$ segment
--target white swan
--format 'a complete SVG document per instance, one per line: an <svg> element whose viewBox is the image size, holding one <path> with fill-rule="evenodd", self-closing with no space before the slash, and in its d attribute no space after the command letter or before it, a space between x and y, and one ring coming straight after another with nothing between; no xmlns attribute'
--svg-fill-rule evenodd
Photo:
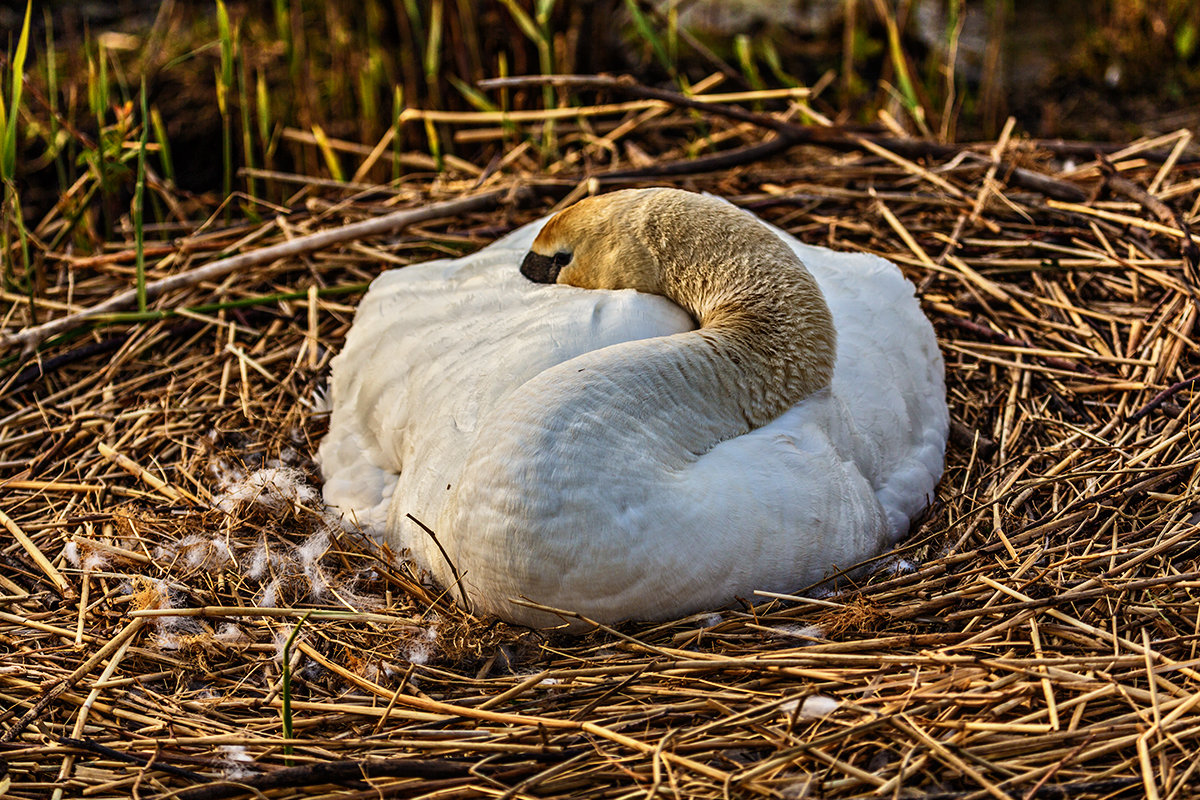
<svg viewBox="0 0 1200 800"><path fill-rule="evenodd" d="M476 611L531 625L555 624L559 619L511 601L523 598L605 622L662 619L723 605L760 589L790 592L878 553L906 532L911 518L928 504L940 475L948 426L942 361L932 329L897 267L881 258L807 246L719 198L669 189L624 190L584 200L553 217L527 225L471 256L386 271L370 286L332 371L330 432L319 448L326 503L401 549Z"/></svg>

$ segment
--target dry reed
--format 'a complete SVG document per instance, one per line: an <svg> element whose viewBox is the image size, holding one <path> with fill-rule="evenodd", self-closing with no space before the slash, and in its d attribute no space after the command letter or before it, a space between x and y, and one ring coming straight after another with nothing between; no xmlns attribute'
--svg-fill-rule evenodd
<svg viewBox="0 0 1200 800"><path fill-rule="evenodd" d="M148 281L184 274L227 252L247 252L383 213L508 188L499 205L272 261L161 293L148 316L110 314L24 358L13 345L0 384L0 521L14 537L0 552L0 788L14 798L55 797L671 797L1187 798L1200 786L1200 550L1197 533L1196 248L1188 227L1200 220L1200 174L1186 131L1116 149L1031 142L1012 136L961 148L818 127L805 145L791 138L798 97L764 129L754 112L684 111L661 99L555 115L562 158L545 166L530 143L543 119L456 115L457 136L493 135L509 142L497 160L375 187L276 175L298 187L290 203L261 224L200 224L147 254ZM913 535L861 576L664 624L598 628L582 637L545 634L472 618L367 540L333 530L320 512L312 455L325 425L317 394L364 285L382 269L474 249L565 199L612 185L670 184L722 194L810 242L878 253L896 261L916 284L946 356L953 434L939 495ZM47 252L47 283L34 299L5 293L4 335L102 303L132 285L133 245L126 241L95 258ZM282 643L311 610L295 638L290 684L282 685ZM289 695L294 739L281 739L283 692ZM680 139L699 113L707 126L703 140ZM189 220L214 211L181 198ZM342 154L378 159L381 147Z"/></svg>

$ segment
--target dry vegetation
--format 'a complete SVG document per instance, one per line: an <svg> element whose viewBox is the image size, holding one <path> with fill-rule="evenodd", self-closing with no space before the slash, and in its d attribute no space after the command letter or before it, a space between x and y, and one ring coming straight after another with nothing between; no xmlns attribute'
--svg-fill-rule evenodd
<svg viewBox="0 0 1200 800"><path fill-rule="evenodd" d="M312 157L331 150L357 175L351 182L263 173L284 202L252 202L258 221L160 183L150 186L174 219L143 244L148 307L75 318L137 284L138 231L125 219L109 245L85 256L29 231L41 262L37 292L3 289L0 340L0 523L11 535L0 551L0 791L17 797L703 797L1182 798L1200 793L1200 544L1197 495L1197 245L1188 228L1200 222L1200 156L1187 131L1118 146L1036 142L1005 132L996 141L960 146L825 125L800 90L717 98L698 111L679 96L622 83L588 106L500 118L488 112L425 115L461 142L493 141L499 156L484 163L406 151L312 138ZM519 224L590 192L652 183L717 192L809 242L888 256L912 279L940 335L954 429L939 495L908 541L855 576L663 625L626 625L573 638L470 618L373 542L342 532L322 513L313 454L326 424L318 393L367 282L382 269L472 251ZM304 235L408 209L394 231L314 242ZM365 179L381 158L402 166L402 179L381 185ZM37 324L67 320L35 349ZM556 149L543 148L551 116Z"/></svg>

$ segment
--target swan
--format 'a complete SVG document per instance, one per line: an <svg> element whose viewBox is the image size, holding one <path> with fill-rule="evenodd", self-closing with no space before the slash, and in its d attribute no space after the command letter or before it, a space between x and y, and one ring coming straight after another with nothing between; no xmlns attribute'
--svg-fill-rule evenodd
<svg viewBox="0 0 1200 800"><path fill-rule="evenodd" d="M932 327L897 266L879 257L809 246L718 197L658 187L597 195L517 230L472 255L385 271L371 284L330 372L330 429L319 448L326 503L350 525L367 529L400 550L473 611L534 627L561 624L561 618L521 603L523 599L602 622L669 619L751 597L754 590L793 591L883 551L902 536L931 498L941 474L948 427L943 364Z"/></svg>

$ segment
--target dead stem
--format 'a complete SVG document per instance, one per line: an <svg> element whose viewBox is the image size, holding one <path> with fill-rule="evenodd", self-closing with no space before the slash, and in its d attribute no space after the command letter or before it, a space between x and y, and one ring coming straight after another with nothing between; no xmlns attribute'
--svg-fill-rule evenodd
<svg viewBox="0 0 1200 800"><path fill-rule="evenodd" d="M252 176L297 190L268 220L224 223L213 205L181 196L172 215L193 226L149 247L148 286L171 315L100 318L118 332L71 330L130 298L132 233L89 257L48 251L37 297L5 291L0 336L38 352L12 353L0 368L0 522L13 539L0 553L0 717L8 796L165 797L733 797L1188 797L1200 783L1200 582L1196 311L1189 266L1200 188L1191 136L1180 132L1130 145L1022 141L1008 128L997 141L950 145L793 122L802 95L714 95L716 76L696 98L588 75L571 83L622 94L623 103L557 107L521 116L463 112L446 124L496 145L491 158L432 174L433 156L292 132L290 142L359 160L352 184L257 169ZM659 625L595 626L584 636L528 631L471 616L389 553L323 515L312 457L326 421L318 389L354 315L353 297L382 269L470 251L569 199L609 186L672 184L727 196L810 242L892 258L913 281L940 335L955 433L944 479L924 519L894 552L826 583ZM292 653L293 767L286 767L280 723L282 638L311 611ZM387 160L422 172L383 186L369 183L373 165ZM552 119L560 151L535 145ZM1071 170L1058 157L1109 155ZM532 190L519 205L500 202L516 186ZM778 111L728 110L757 99Z"/></svg>

